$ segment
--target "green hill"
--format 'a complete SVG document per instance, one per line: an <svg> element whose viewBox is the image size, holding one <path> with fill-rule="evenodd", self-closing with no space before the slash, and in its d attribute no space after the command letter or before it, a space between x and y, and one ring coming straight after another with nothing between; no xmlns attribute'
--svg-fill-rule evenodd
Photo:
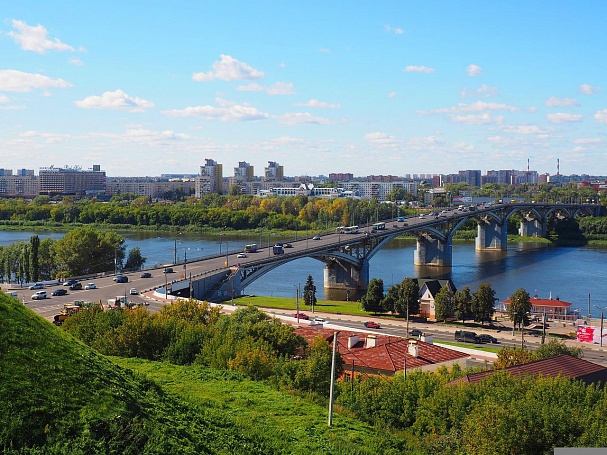
<svg viewBox="0 0 607 455"><path fill-rule="evenodd" d="M326 410L304 400L281 394L262 384L248 381L230 373L212 372L199 367L190 369L160 363L115 359L132 369L127 369L100 355L43 319L12 298L0 295L0 453L88 454L95 453L143 454L147 453L170 454L190 453L229 454L314 453L390 453L396 444L388 435L380 436L371 428L353 419L339 418L340 423L330 428L326 427Z"/></svg>

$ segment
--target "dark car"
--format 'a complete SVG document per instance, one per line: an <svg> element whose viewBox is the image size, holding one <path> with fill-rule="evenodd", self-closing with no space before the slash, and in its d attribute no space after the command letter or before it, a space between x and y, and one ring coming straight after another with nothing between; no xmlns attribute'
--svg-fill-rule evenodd
<svg viewBox="0 0 607 455"><path fill-rule="evenodd" d="M288 243L284 243L283 246L285 248L293 248L292 244Z"/></svg>
<svg viewBox="0 0 607 455"><path fill-rule="evenodd" d="M115 282L118 283L127 283L128 281L128 277L123 275L117 275L114 279Z"/></svg>
<svg viewBox="0 0 607 455"><path fill-rule="evenodd" d="M364 323L364 326L367 328L378 329L380 328L380 324L377 323L372 321L368 321Z"/></svg>
<svg viewBox="0 0 607 455"><path fill-rule="evenodd" d="M497 344L498 342L498 340L494 337L490 335L486 334L482 334L478 336L478 340L482 343L488 343Z"/></svg>
<svg viewBox="0 0 607 455"><path fill-rule="evenodd" d="M480 343L480 342L479 338L475 332L464 331L462 330L458 330L456 331L455 332L455 340L460 342L475 343Z"/></svg>
<svg viewBox="0 0 607 455"><path fill-rule="evenodd" d="M82 290L82 283L78 282L76 282L69 286L69 289L72 290Z"/></svg>
<svg viewBox="0 0 607 455"><path fill-rule="evenodd" d="M303 313L299 313L299 320L300 319L309 320L309 316ZM298 316L298 314L296 313L292 316L295 318L297 318Z"/></svg>
<svg viewBox="0 0 607 455"><path fill-rule="evenodd" d="M417 329L413 329L409 331L409 335L413 337L419 337L423 335L423 333L421 330Z"/></svg>
<svg viewBox="0 0 607 455"><path fill-rule="evenodd" d="M74 279L67 279L63 284L63 286L70 286L76 283L78 281Z"/></svg>
<svg viewBox="0 0 607 455"><path fill-rule="evenodd" d="M165 275L167 273L174 273L174 272L173 268L169 267L166 267L164 270Z"/></svg>
<svg viewBox="0 0 607 455"><path fill-rule="evenodd" d="M141 272L140 278L151 278L152 276L150 272L143 272L142 274Z"/></svg>
<svg viewBox="0 0 607 455"><path fill-rule="evenodd" d="M67 290L63 288L60 288L55 290L50 294L53 296L60 296L68 294Z"/></svg>

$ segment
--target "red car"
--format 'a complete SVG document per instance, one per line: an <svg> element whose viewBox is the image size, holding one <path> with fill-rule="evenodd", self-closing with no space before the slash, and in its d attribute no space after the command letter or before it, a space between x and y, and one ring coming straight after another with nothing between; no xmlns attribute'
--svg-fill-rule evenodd
<svg viewBox="0 0 607 455"><path fill-rule="evenodd" d="M376 323L372 321L368 321L364 323L364 326L367 328L378 329L380 328L380 324Z"/></svg>
<svg viewBox="0 0 607 455"><path fill-rule="evenodd" d="M303 313L299 313L299 320L300 319L309 320L309 316ZM292 316L295 318L297 318L298 316L298 314L296 313Z"/></svg>

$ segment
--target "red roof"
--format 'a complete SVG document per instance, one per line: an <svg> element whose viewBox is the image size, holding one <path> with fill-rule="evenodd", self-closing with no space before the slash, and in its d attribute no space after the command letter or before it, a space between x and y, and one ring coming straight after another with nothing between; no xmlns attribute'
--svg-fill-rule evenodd
<svg viewBox="0 0 607 455"><path fill-rule="evenodd" d="M504 369L507 373L519 376L531 375L551 377L560 376L581 380L589 384L595 382L600 382L607 383L607 368L597 364L578 358L563 354L558 356L539 360L524 364L512 366ZM476 383L500 370L489 370L487 371L466 375L452 382L452 383L465 382Z"/></svg>
<svg viewBox="0 0 607 455"><path fill-rule="evenodd" d="M535 297L530 299L532 306L559 307L563 308L566 307L571 307L572 303L567 302L556 299L540 299ZM501 302L509 305L512 299L508 298Z"/></svg>
<svg viewBox="0 0 607 455"><path fill-rule="evenodd" d="M408 345L411 340L399 337L380 335L374 335L376 347L367 347L367 338L372 334L348 331L340 331L338 338L338 348L347 369L354 361L354 367L358 369L364 369L370 372L380 372L384 374L391 374L399 371L403 371L406 357L407 370L460 359L467 358L468 354L463 353L431 344L416 340L418 347L418 356L414 357L408 353ZM331 344L333 340L334 329L318 329L306 327L299 327L295 332L310 341L315 337L320 335ZM348 340L350 336L358 336L358 342L348 349Z"/></svg>

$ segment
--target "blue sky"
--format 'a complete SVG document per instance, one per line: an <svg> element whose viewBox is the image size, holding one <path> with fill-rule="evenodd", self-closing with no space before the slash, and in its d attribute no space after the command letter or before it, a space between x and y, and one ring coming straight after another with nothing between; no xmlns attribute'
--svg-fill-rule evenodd
<svg viewBox="0 0 607 455"><path fill-rule="evenodd" d="M563 174L607 175L607 3L603 1L417 1L282 1L168 1L138 0L89 2L26 0L2 3L0 27L0 168L28 168L99 165L111 176L156 175L163 173L196 173L207 157L222 163L227 177L240 160L255 165L255 175L261 175L268 161L279 161L287 175L315 175L349 171L355 175L452 173L465 169L525 169L529 158L532 171L555 173L557 157Z"/></svg>

